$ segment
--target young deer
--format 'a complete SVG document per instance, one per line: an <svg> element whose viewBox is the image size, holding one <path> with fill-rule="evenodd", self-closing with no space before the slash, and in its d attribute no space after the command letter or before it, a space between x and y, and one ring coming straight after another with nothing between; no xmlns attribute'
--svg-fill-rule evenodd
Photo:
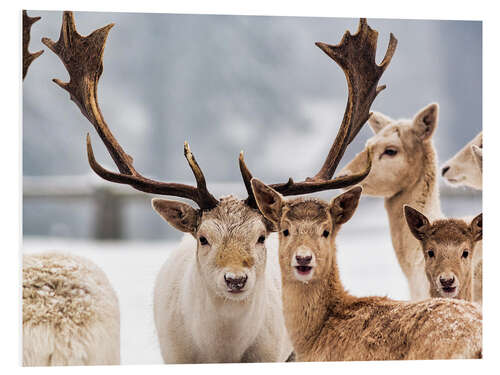
<svg viewBox="0 0 500 375"><path fill-rule="evenodd" d="M400 265L408 281L412 301L429 297L429 287L424 270L425 266L419 243L410 232L403 214L403 205L407 204L418 208L432 219L443 217L440 206L438 186L436 179L436 153L431 139L438 122L438 104L430 104L418 112L412 120L393 120L383 114L374 112L369 119L369 123L375 135L366 142L365 149L354 158L340 173L347 174L364 168L368 157L372 159L372 167L369 174L360 184L363 189L363 194L383 197L388 216L393 246Z"/></svg>
<svg viewBox="0 0 500 375"><path fill-rule="evenodd" d="M483 148L482 131L466 145L454 156L446 162L442 168L441 173L447 182L454 186L459 186L463 185L471 187L475 189L482 190L482 146Z"/></svg>
<svg viewBox="0 0 500 375"><path fill-rule="evenodd" d="M298 361L325 361L482 358L482 315L477 306L467 301L450 299L429 299L418 302L401 302L382 297L370 297L358 298L348 294L341 283L337 264L335 239L342 225L348 221L356 210L361 192L360 186L349 190L328 203L318 199L297 198L286 201L280 193L253 178L252 185L259 209L268 220L274 223L279 232L279 260L281 268L283 309L286 324Z"/></svg>
<svg viewBox="0 0 500 375"><path fill-rule="evenodd" d="M426 216L409 206L405 205L404 209L406 220L411 232L420 243L425 262L425 270L430 286L429 292L431 297L455 298L473 301L473 294L472 283L474 271L473 257L476 243L482 239L482 213L475 217L469 225L461 219L440 219L431 223Z"/></svg>
<svg viewBox="0 0 500 375"><path fill-rule="evenodd" d="M64 12L60 40L56 43L44 37L43 42L62 59L70 75L70 83L55 82L70 93L72 99L97 130L120 172L116 173L105 169L95 160L89 137L87 135L87 150L90 167L101 177L111 182L127 184L143 192L188 198L198 204L199 210L184 203L169 200L153 199L153 207L171 226L192 236L185 237L179 248L171 254L159 273L155 286L154 299L155 322L159 338L162 355L165 362L201 362L284 361L292 350L283 319L280 295L281 286L277 262L267 262L266 239L272 226L257 209L250 182L252 177L240 153L240 169L249 197L242 201L231 196L218 200L208 192L204 175L186 143L184 153L197 182L197 187L179 184L154 181L143 176L134 169L131 157L124 152L104 121L97 102L97 87L102 68L102 56L107 35L112 25L100 29L85 37L77 34L72 13ZM396 39L391 35L386 55L380 66L374 63L377 35L362 18L357 35L346 35L339 46L316 44L342 67L348 80L349 94L344 120L330 152L320 172L314 178L299 182L290 181L272 186L284 195L295 195L345 187L359 182L365 177L369 169L358 175L332 179L333 172L346 148L369 116L370 105L383 87L377 87L377 83L388 65L396 48Z"/></svg>

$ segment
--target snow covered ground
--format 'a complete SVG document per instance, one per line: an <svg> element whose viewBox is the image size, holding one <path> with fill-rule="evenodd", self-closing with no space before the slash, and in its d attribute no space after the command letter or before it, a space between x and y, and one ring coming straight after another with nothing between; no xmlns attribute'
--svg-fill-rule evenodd
<svg viewBox="0 0 500 375"><path fill-rule="evenodd" d="M121 311L121 347L123 364L147 364L162 363L154 326L152 308L153 285L157 272L179 241L134 241L104 242L56 238L25 236L23 242L23 253L30 253L51 250L64 251L88 257L101 267L106 273L119 296ZM395 299L408 299L409 295L407 282L400 268L392 248L387 219L381 199L363 201L353 218L342 228L337 239L338 250L338 259L342 280L347 290L356 296L377 295L386 295ZM474 215L481 211L481 198L467 199L443 201L443 208L446 214L455 216Z"/></svg>

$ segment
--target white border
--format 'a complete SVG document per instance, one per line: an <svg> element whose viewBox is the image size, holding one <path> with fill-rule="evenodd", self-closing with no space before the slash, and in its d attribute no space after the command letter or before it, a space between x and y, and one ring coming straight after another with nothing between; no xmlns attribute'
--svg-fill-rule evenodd
<svg viewBox="0 0 500 375"><path fill-rule="evenodd" d="M316 372L323 373L346 370L350 373L360 372L373 374L438 372L469 373L492 369L498 357L498 344L495 338L500 334L498 321L499 313L497 298L500 284L498 268L500 251L493 240L496 224L500 222L498 215L499 203L497 170L498 148L493 145L493 140L499 139L500 126L497 114L500 59L498 50L499 42L499 19L493 1L433 1L421 0L412 2L372 0L342 1L264 1L260 0L230 1L215 0L203 1L166 1L161 4L153 1L103 0L67 1L22 1L2 6L2 58L2 112L8 111L1 124L2 198L2 239L7 238L1 247L2 254L1 269L2 302L0 310L2 373L33 371L40 373L70 372L76 374L93 372L111 374L116 372L136 374L139 370L154 373L216 372L229 371L241 374L259 371ZM21 40L20 33L13 30L21 30L21 11L23 9L141 12L227 14L346 17L483 20L483 63L484 67L483 124L485 135L485 189L483 199L486 220L484 262L485 285L484 290L484 359L480 361L427 361L288 364L211 365L132 366L79 368L44 368L28 369L19 367L19 288L19 262L21 210L21 121ZM468 52L465 44L464 55Z"/></svg>

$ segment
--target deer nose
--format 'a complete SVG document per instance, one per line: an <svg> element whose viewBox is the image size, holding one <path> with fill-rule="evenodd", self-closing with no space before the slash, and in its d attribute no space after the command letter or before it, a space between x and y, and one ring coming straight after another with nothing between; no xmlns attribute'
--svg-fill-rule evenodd
<svg viewBox="0 0 500 375"><path fill-rule="evenodd" d="M229 289L232 290L238 291L242 289L245 285L248 278L247 275L238 277L231 275L226 275L228 274L224 275L224 279Z"/></svg>
<svg viewBox="0 0 500 375"><path fill-rule="evenodd" d="M450 287L454 284L455 280L454 276L450 277L452 278L446 278L440 277L439 280L442 286L445 287Z"/></svg>
<svg viewBox="0 0 500 375"><path fill-rule="evenodd" d="M443 166L441 173L443 177L450 168L449 166L445 166L444 168Z"/></svg>
<svg viewBox="0 0 500 375"><path fill-rule="evenodd" d="M311 261L312 260L312 256L302 256L296 255L296 259L297 263L301 266L307 266Z"/></svg>

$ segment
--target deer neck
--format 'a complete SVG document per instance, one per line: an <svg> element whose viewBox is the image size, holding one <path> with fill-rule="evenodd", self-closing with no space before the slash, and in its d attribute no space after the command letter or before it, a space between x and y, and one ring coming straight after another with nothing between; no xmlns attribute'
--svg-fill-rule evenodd
<svg viewBox="0 0 500 375"><path fill-rule="evenodd" d="M340 310L350 297L345 291L340 281L336 259L331 259L328 275L323 275L319 279L309 283L305 283L287 278L282 274L282 289L283 309L286 327L295 350L299 359L307 355L312 349L322 331L325 323L331 316L335 314L336 310ZM336 254L334 249L331 254Z"/></svg>
<svg viewBox="0 0 500 375"><path fill-rule="evenodd" d="M415 267L415 263L419 263L423 266L423 257L420 249L420 245L411 233L404 217L403 206L407 204L419 210L432 220L443 216L440 205L438 185L436 176L437 166L435 152L432 143L428 142L424 147L423 154L424 156L420 175L414 184L402 190L393 196L385 199L385 207L388 215L392 242L394 248L399 262L406 276L409 277Z"/></svg>

